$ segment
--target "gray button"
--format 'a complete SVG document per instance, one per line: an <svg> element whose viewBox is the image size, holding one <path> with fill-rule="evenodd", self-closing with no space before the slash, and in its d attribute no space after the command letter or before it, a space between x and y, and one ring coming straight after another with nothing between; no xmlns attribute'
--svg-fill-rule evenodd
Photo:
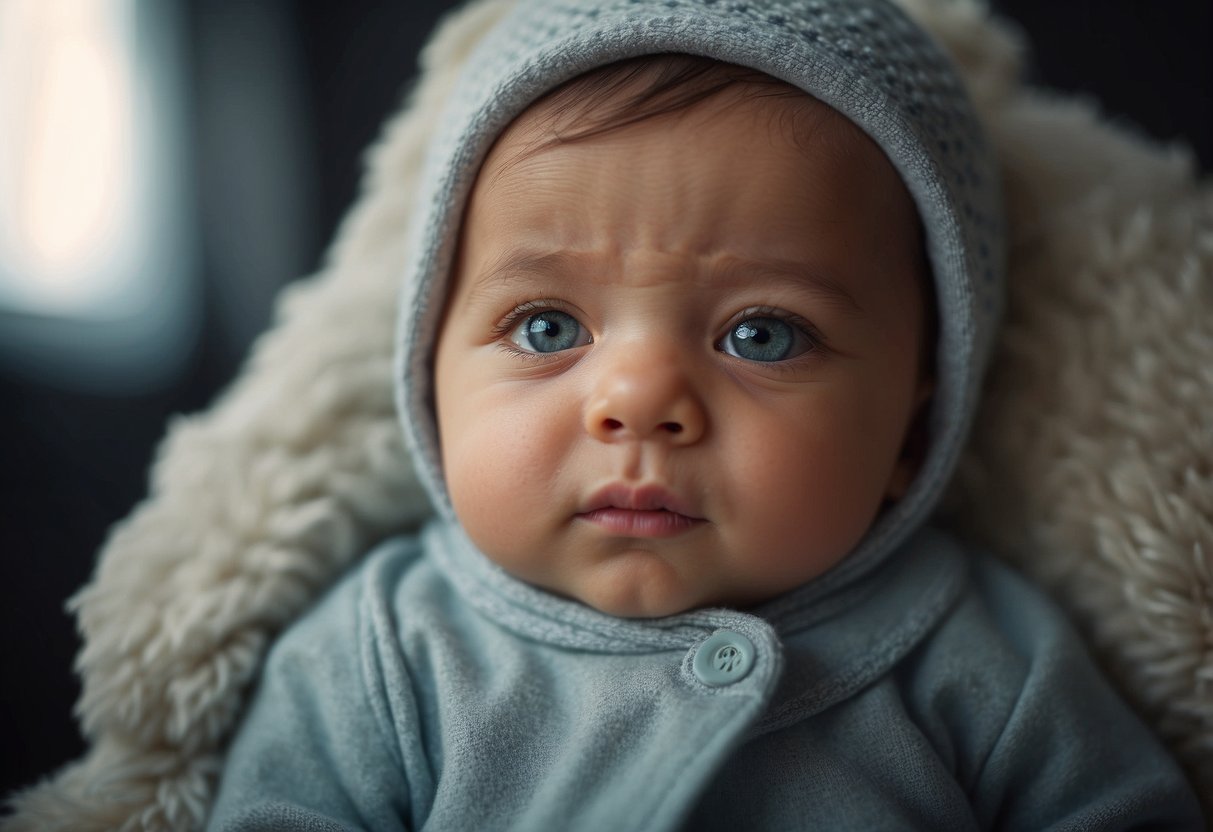
<svg viewBox="0 0 1213 832"><path fill-rule="evenodd" d="M726 686L738 682L746 677L754 666L756 654L755 648L750 640L742 634L728 630L721 630L714 634L701 644L693 658L693 670L697 678L706 685L714 687Z"/></svg>

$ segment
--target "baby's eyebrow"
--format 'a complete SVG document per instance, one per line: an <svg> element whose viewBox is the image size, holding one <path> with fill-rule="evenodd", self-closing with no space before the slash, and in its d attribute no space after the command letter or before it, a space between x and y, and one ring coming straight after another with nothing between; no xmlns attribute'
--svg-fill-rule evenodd
<svg viewBox="0 0 1213 832"><path fill-rule="evenodd" d="M506 251L494 261L490 267L477 276L469 292L469 299L473 300L481 293L490 288L526 279L545 278L550 279L568 271L574 258L564 252L542 252L529 249L515 248Z"/></svg>
<svg viewBox="0 0 1213 832"><path fill-rule="evenodd" d="M811 294L821 301L829 303L850 314L863 315L863 309L851 294L837 281L819 272L804 262L774 258L745 258L733 255L724 255L711 268L711 280L742 284L756 275L779 280ZM514 283L555 280L567 275L576 267L577 255L564 251L549 252L523 248L514 248L506 251L494 261L492 265L477 277L469 292L469 299L474 300L485 291Z"/></svg>
<svg viewBox="0 0 1213 832"><path fill-rule="evenodd" d="M747 278L755 275L782 280L798 288L802 288L821 300L851 314L861 315L864 311L852 294L840 283L803 262L773 258L754 259L729 256L722 259L716 271L719 277L729 282L744 283Z"/></svg>

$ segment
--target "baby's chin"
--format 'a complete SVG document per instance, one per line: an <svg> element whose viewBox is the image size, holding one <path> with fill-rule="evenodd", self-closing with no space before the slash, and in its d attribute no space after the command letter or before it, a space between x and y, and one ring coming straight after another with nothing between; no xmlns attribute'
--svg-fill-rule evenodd
<svg viewBox="0 0 1213 832"><path fill-rule="evenodd" d="M652 619L669 617L693 610L722 605L710 603L697 603L674 598L663 598L627 596L616 592L594 592L584 596L571 596L576 600L602 613L620 618L631 619Z"/></svg>
<svg viewBox="0 0 1213 832"><path fill-rule="evenodd" d="M697 603L676 598L653 597L655 593L636 593L626 594L612 591L604 592L595 591L584 597L576 597L577 600L598 611L618 618L635 619L645 619L662 618L714 605L710 604Z"/></svg>
<svg viewBox="0 0 1213 832"><path fill-rule="evenodd" d="M568 585L551 589L603 613L617 617L633 619L662 618L698 609L739 605L731 602L715 589L696 580L694 575L689 579L664 560L645 553L638 553L634 556L617 556L582 575Z"/></svg>

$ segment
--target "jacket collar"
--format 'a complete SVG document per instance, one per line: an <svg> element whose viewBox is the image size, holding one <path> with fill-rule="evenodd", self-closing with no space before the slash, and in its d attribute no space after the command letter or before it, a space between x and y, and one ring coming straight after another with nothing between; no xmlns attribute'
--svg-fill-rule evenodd
<svg viewBox="0 0 1213 832"><path fill-rule="evenodd" d="M933 529L921 529L879 568L847 579L830 573L752 610L702 609L658 619L627 619L611 616L522 582L490 562L455 524L438 521L423 530L431 560L468 604L501 626L526 639L566 649L618 654L640 654L685 649L718 629L763 629L784 642L785 649L807 661L791 661L786 676L797 699L813 694L799 705L825 706L828 689L851 689L884 672L924 637L954 604L965 581L966 563L962 550L948 535Z"/></svg>

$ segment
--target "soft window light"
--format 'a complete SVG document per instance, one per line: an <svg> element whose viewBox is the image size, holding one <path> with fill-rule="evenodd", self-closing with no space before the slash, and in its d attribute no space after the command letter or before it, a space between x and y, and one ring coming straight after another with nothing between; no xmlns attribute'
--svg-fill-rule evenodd
<svg viewBox="0 0 1213 832"><path fill-rule="evenodd" d="M5 0L0 5L0 353L0 358L46 380L105 389L147 385L176 369L188 348L192 328L192 250L187 233L184 167L179 111L182 93L169 4L121 0Z"/></svg>

